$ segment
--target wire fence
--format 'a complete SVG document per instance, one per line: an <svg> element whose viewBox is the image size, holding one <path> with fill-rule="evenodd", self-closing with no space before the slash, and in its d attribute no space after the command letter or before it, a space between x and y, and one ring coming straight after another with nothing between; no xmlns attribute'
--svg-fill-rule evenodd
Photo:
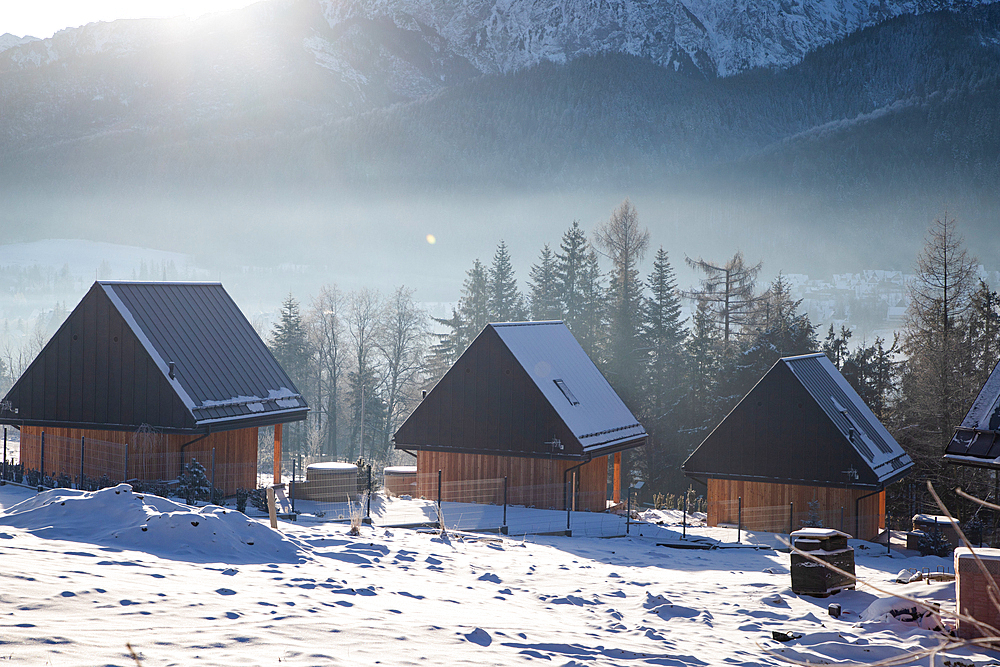
<svg viewBox="0 0 1000 667"><path fill-rule="evenodd" d="M381 527L430 527L477 532L498 532L513 535L540 534L565 534L599 536L625 535L625 518L615 514L588 511L582 508L606 505L606 493L573 490L570 483L511 485L504 477L460 480L447 480L441 472L424 473L390 468L393 474L387 474L364 465L325 462L315 465L293 462L293 474L287 485L286 508L292 516L304 514L321 520L349 521L353 512L363 511L366 520Z"/></svg>
<svg viewBox="0 0 1000 667"><path fill-rule="evenodd" d="M72 438L43 432L38 434L21 432L20 436L18 458L5 460L0 475L7 481L50 488L58 487L94 490L128 481L138 490L170 496L179 491L182 473L197 461L208 485L217 490L212 497L231 495L240 487L251 488L255 486L256 466L254 461L216 460L216 450L212 447L199 447L196 441L190 448L170 449L166 435L154 433L128 433L129 442L116 442L89 437Z"/></svg>
<svg viewBox="0 0 1000 667"><path fill-rule="evenodd" d="M740 498L708 501L708 524L716 526L731 526L748 530L787 534L805 527L833 528L857 537L866 538L876 535L884 525L885 515L876 513L855 514L855 508L846 506L826 509L814 507L802 507L792 503L776 506L746 506Z"/></svg>

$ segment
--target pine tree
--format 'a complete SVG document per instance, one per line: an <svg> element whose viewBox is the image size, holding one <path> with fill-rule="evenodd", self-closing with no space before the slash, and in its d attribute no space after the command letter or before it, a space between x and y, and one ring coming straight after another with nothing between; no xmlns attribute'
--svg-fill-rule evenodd
<svg viewBox="0 0 1000 667"><path fill-rule="evenodd" d="M271 334L269 347L275 358L296 385L304 386L309 360L310 348L307 331L300 314L299 302L290 294L282 303L279 321L275 324Z"/></svg>
<svg viewBox="0 0 1000 667"><path fill-rule="evenodd" d="M498 246L488 273L488 284L487 299L489 315L492 321L504 322L525 320L527 316L527 310L523 297L518 288L514 271L505 242L501 240Z"/></svg>
<svg viewBox="0 0 1000 667"><path fill-rule="evenodd" d="M661 246L655 257L652 271L647 281L649 296L643 299L642 306L643 321L641 339L646 352L646 360L643 413L644 423L650 435L650 443L639 452L645 480L651 485L653 492L669 492L671 484L681 490L685 481L679 473L680 467L687 455L686 442L678 433L685 396L686 370L684 342L686 335L681 316L681 306L674 273L666 252Z"/></svg>
<svg viewBox="0 0 1000 667"><path fill-rule="evenodd" d="M936 460L978 389L969 365L966 330L975 287L975 261L967 255L955 220L945 215L934 222L917 262L917 279L910 289L911 302L905 320L902 349L908 356L903 379L908 429L919 458L924 458L931 469L938 467Z"/></svg>
<svg viewBox="0 0 1000 667"><path fill-rule="evenodd" d="M839 334L835 333L834 325L832 323L826 337L823 342L822 351L839 370L849 354L848 343L853 333L846 326L842 325Z"/></svg>
<svg viewBox="0 0 1000 667"><path fill-rule="evenodd" d="M723 376L726 388L723 394L731 406L749 391L781 357L813 353L818 347L814 328L806 314L799 312L801 301L792 298L788 284L780 273L765 293L754 299L755 310L743 319L744 344L739 354L730 356Z"/></svg>
<svg viewBox="0 0 1000 667"><path fill-rule="evenodd" d="M275 358L288 375L299 391L304 393L308 386L311 357L313 352L307 329L300 314L299 303L290 293L282 304L280 318L272 330L269 347ZM300 422L288 425L284 439L286 452L300 452L304 450L306 439L305 424Z"/></svg>
<svg viewBox="0 0 1000 667"><path fill-rule="evenodd" d="M973 385L981 385L985 383L994 366L1000 361L1000 297L996 291L992 291L988 285L980 279L976 290L972 296L966 329L967 345L970 356L968 364L973 374Z"/></svg>
<svg viewBox="0 0 1000 667"><path fill-rule="evenodd" d="M886 340L876 336L873 345L866 345L863 340L861 345L846 357L841 369L842 374L880 421L887 423L891 417L890 408L898 386L899 377L898 364L894 358L899 352L899 338L897 334L891 346L885 347Z"/></svg>
<svg viewBox="0 0 1000 667"><path fill-rule="evenodd" d="M609 335L606 368L611 376L611 381L627 405L635 405L638 395L638 383L641 376L642 360L640 339L642 284L639 278L638 265L648 248L649 234L648 229L640 229L637 211L627 198L612 214L609 220L596 230L596 243L603 253L612 263L612 270L608 292L608 307Z"/></svg>
<svg viewBox="0 0 1000 667"><path fill-rule="evenodd" d="M431 379L430 385L433 385L465 350L490 320L489 299L489 282L487 269L477 258L472 267L467 271L457 307L449 319L433 318L437 322L451 328L450 333L438 336L438 343L432 347L429 363Z"/></svg>
<svg viewBox="0 0 1000 667"><path fill-rule="evenodd" d="M585 287L588 256L591 250L585 234L581 228L578 221L574 221L571 226L564 234L560 244L560 252L556 253L555 277L557 286L557 298L560 303L566 325L579 339L583 333L584 323L588 313L588 300Z"/></svg>
<svg viewBox="0 0 1000 667"><path fill-rule="evenodd" d="M756 279L762 266L761 261L752 266L746 264L741 252L736 252L733 257L723 265L715 265L700 258L696 260L686 259L688 265L705 273L700 290L686 293L685 296L708 304L721 329L724 351L728 354L733 353L736 340L743 332L743 326L749 323L756 310L758 299L755 295Z"/></svg>
<svg viewBox="0 0 1000 667"><path fill-rule="evenodd" d="M556 259L548 244L545 244L539 258L539 263L532 266L529 275L530 299L530 315L532 320L538 321L562 319L563 311L560 303L556 271Z"/></svg>

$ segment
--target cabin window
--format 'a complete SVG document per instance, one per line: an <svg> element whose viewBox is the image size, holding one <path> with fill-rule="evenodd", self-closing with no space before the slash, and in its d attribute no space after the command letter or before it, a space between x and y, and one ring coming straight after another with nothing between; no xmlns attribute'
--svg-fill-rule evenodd
<svg viewBox="0 0 1000 667"><path fill-rule="evenodd" d="M555 379L553 381L563 394L570 403L572 405L579 405L579 401L572 392L566 384L562 379Z"/></svg>

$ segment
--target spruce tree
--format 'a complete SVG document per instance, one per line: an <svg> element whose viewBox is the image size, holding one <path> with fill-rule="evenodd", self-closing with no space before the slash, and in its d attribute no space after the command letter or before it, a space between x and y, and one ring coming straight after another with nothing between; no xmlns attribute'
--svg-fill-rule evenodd
<svg viewBox="0 0 1000 667"><path fill-rule="evenodd" d="M655 257L652 270L647 282L649 296L643 299L642 308L643 322L641 339L646 352L646 364L643 409L644 423L650 435L650 443L639 453L646 481L651 484L653 492L668 492L683 489L684 480L679 469L687 454L686 443L678 435L685 396L686 370L684 342L686 335L681 316L681 306L674 273L666 251L661 246Z"/></svg>
<svg viewBox="0 0 1000 667"><path fill-rule="evenodd" d="M560 303L556 271L556 257L546 243L541 252L538 263L531 267L529 275L530 299L530 313L531 319L537 321L562 319L563 311Z"/></svg>
<svg viewBox="0 0 1000 667"><path fill-rule="evenodd" d="M271 334L269 348L278 362L297 386L305 386L306 375L309 363L310 347L307 331L302 319L298 301L290 294L282 303L279 321L275 324Z"/></svg>
<svg viewBox="0 0 1000 667"><path fill-rule="evenodd" d="M490 320L489 299L489 280L487 268L476 258L472 267L467 272L457 306L449 319L433 318L437 322L451 328L451 333L439 336L439 342L431 347L431 357L429 364L432 379L430 386L438 380L464 351Z"/></svg>
<svg viewBox="0 0 1000 667"><path fill-rule="evenodd" d="M649 230L640 228L637 211L627 198L612 214L610 219L597 229L596 242L601 251L613 263L608 292L608 312L609 334L606 369L611 376L611 381L627 405L634 406L639 394L638 386L642 367L640 338L642 286L639 276L638 265L648 248Z"/></svg>
<svg viewBox="0 0 1000 667"><path fill-rule="evenodd" d="M500 322L519 321L527 319L527 310L523 296L518 288L514 271L505 242L501 240L498 246L488 273L487 301L490 320Z"/></svg>
<svg viewBox="0 0 1000 667"><path fill-rule="evenodd" d="M582 334L583 323L587 316L588 301L584 286L587 261L590 250L586 235L580 226L578 221L574 221L571 226L564 234L560 243L560 251L556 253L555 277L557 288L557 297L564 315L564 320L568 327L579 339Z"/></svg>

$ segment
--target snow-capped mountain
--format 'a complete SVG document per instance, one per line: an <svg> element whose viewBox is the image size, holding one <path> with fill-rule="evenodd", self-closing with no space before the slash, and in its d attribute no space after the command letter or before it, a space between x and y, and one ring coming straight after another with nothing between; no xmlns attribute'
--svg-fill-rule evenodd
<svg viewBox="0 0 1000 667"><path fill-rule="evenodd" d="M929 0L569 0L320 0L330 26L349 32L359 19L374 21L388 19L401 32L420 34L422 38L473 63L484 74L508 73L549 61L561 64L583 55L622 53L646 58L662 66L679 67L693 63L704 72L726 76L757 67L783 68L800 61L805 54L891 17L953 7L957 2Z"/></svg>

